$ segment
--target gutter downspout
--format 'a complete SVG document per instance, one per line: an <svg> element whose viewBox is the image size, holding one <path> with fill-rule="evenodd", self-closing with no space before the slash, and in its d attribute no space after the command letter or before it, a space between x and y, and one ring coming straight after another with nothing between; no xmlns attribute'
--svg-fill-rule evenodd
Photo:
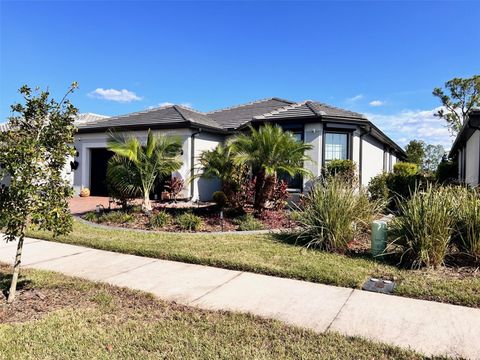
<svg viewBox="0 0 480 360"><path fill-rule="evenodd" d="M362 132L360 135L359 140L360 144L359 145L359 153L360 151L359 158L359 184L360 188L362 186L362 182L363 160L363 136L371 134L372 129L371 126L366 126L365 128L361 128Z"/></svg>
<svg viewBox="0 0 480 360"><path fill-rule="evenodd" d="M191 172L190 176L191 180L190 199L191 200L193 199L194 195L194 191L195 181L194 176L195 178L195 170L194 166L195 162L195 136L201 133L203 129L198 128L197 131L192 133L191 136Z"/></svg>

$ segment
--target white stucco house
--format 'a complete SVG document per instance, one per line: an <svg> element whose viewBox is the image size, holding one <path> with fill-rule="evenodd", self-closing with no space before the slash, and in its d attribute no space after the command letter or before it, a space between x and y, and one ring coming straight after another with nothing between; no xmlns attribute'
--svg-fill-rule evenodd
<svg viewBox="0 0 480 360"><path fill-rule="evenodd" d="M480 109L474 109L469 112L469 115L462 128L458 134L450 151L449 157L458 163L458 180L472 186L477 186L480 182Z"/></svg>
<svg viewBox="0 0 480 360"><path fill-rule="evenodd" d="M182 159L184 164L179 171L171 175L183 179L186 185L181 197L192 200L210 200L213 192L219 189L219 181L192 176L199 170L198 158L202 151L212 149L237 132L247 130L249 125L256 127L268 122L280 125L283 129L292 131L299 140L313 144L313 149L308 153L314 161L305 164L316 176L320 175L322 167L326 162L335 159L351 159L357 164L361 185L367 185L372 177L384 171L391 171L398 160L405 157L404 151L393 141L363 115L314 101L295 102L278 98L271 98L205 113L178 105L166 106L114 117L105 117L97 116L77 121L78 131L75 138L76 157L73 161L75 169L72 181L76 194L83 187L89 187L92 195L106 195L105 178L107 163L111 153L106 149L109 131L123 132L145 139L148 129L169 136L177 136L181 138L183 145ZM290 181L290 190L301 192L308 184L308 179L295 178Z"/></svg>

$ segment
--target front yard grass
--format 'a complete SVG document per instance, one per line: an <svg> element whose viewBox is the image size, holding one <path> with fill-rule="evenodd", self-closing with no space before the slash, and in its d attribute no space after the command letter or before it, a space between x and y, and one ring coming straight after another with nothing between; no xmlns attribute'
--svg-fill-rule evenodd
<svg viewBox="0 0 480 360"><path fill-rule="evenodd" d="M280 322L236 313L205 311L158 300L147 294L68 277L56 273L33 270L23 270L21 277L22 288L9 317L0 317L0 359L36 359L258 359L422 359L424 357L413 352L357 338L346 337L335 333L317 334L311 331L285 325ZM0 265L0 290L5 290L8 282L6 275L12 268ZM22 310L28 310L31 314L30 319L22 318ZM0 303L0 312L12 310ZM43 310L41 314L31 313L31 308ZM55 308L45 309L45 304L55 303ZM43 294L38 296L28 294Z"/></svg>
<svg viewBox="0 0 480 360"><path fill-rule="evenodd" d="M227 235L164 233L152 233L98 228L75 220L74 230L71 234L54 239L49 233L30 229L28 235L32 237L112 251L156 258L193 263L291 278L345 287L360 288L369 277L394 279L398 284L394 291L396 295L418 298L480 308L480 276L470 275L464 276L447 272L428 270L404 270L366 258L348 256L306 249L283 241L281 237L272 234L252 235L241 235L237 234Z"/></svg>

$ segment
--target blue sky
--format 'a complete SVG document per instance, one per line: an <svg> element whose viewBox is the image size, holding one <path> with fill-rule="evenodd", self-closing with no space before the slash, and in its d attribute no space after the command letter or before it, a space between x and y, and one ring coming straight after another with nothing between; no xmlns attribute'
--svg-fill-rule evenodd
<svg viewBox="0 0 480 360"><path fill-rule="evenodd" d="M48 88L58 97L74 79L81 86L71 98L80 111L111 115L128 113L165 103L187 104L198 110L205 111L274 96L295 100L313 99L364 113L403 146L411 138L421 138L430 143L440 143L448 147L451 140L441 121L432 117L432 112L440 103L430 94L433 88L456 76L467 77L480 72L480 43L480 28L478 24L480 2L443 1L401 2L346 1L330 2L128 2L62 1L44 2L2 1L0 7L1 38L0 89L0 120L10 115L9 104L19 100L16 90L24 83Z"/></svg>

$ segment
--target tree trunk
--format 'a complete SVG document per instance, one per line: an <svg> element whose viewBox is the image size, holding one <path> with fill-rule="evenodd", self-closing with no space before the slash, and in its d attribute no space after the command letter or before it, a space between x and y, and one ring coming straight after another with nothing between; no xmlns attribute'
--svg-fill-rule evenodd
<svg viewBox="0 0 480 360"><path fill-rule="evenodd" d="M145 192L144 194L144 198L142 206L143 211L148 212L152 211L152 206L151 201L149 196L149 192Z"/></svg>
<svg viewBox="0 0 480 360"><path fill-rule="evenodd" d="M18 279L19 275L21 260L22 253L24 241L24 236L23 231L22 229L22 233L19 238L17 248L14 266L13 271L13 275L7 301L8 303L12 303L13 302L15 298Z"/></svg>

